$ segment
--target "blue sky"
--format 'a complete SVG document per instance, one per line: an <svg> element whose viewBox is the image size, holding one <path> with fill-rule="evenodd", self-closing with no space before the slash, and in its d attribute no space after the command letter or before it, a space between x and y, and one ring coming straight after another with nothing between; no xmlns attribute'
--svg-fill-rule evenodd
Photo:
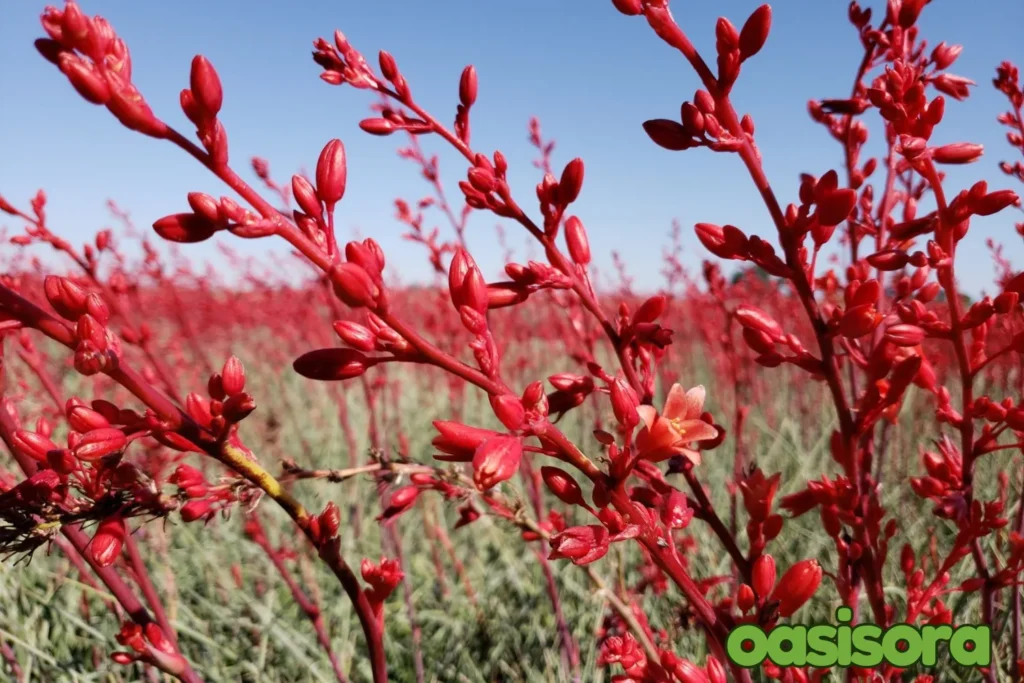
<svg viewBox="0 0 1024 683"><path fill-rule="evenodd" d="M132 50L134 80L158 115L187 134L193 132L177 105L179 89L187 86L190 58L201 52L219 69L226 94L223 111L234 167L247 171L253 154L269 159L274 176L283 181L301 168L312 169L322 145L333 136L343 138L349 154L349 187L337 216L342 234L372 236L384 246L391 266L407 282L430 275L422 249L400 239L402 228L393 217L394 198L419 199L430 190L410 163L397 159L395 149L405 139L369 137L357 128L373 99L364 91L326 86L310 58L311 40L340 28L373 62L379 48L393 53L420 102L445 122L453 118L459 74L468 62L478 66L481 93L473 114L474 147L489 152L500 148L510 160L514 193L529 208L539 176L525 135L528 118L537 114L547 136L557 139L556 167L579 155L586 161L586 183L575 209L589 229L596 263L609 276L612 249L620 251L639 289L658 287L661 252L674 217L683 223L687 263L696 267L707 255L691 232L694 222L731 223L768 238L773 234L767 214L737 157L698 150L672 154L650 144L640 126L644 119L676 116L680 102L691 98L699 82L683 60L654 36L642 19L620 16L607 0L444 0L270 2L85 0L83 10L107 17ZM225 192L219 182L174 146L127 131L106 111L81 100L58 72L35 53L31 41L42 34L37 17L44 3L15 0L0 7L0 125L0 194L21 206L39 186L48 189L50 223L66 237L80 243L111 222L104 204L109 197L131 211L140 227L185 208L188 191ZM788 0L776 3L772 33L765 49L745 66L734 96L739 110L753 114L768 174L784 203L795 196L799 172L821 173L841 163L840 148L805 113L808 98L847 97L861 50L842 1ZM951 102L934 142L974 141L985 144L986 156L974 165L951 169L948 188L953 192L983 177L994 187L1014 186L995 166L1013 154L994 119L1007 103L990 85L996 64L1005 59L1024 60L1020 39L1024 7L1018 0L937 0L925 9L920 25L931 42L963 43L966 49L952 71L979 83L966 103ZM983 242L987 236L1004 242L1014 263L1024 263L1024 247L1012 229L1019 213L976 221L959 271L969 292L991 287L992 266ZM707 58L713 54L715 18L721 13L740 25L758 3L742 0L675 3L674 14ZM477 211L471 220L467 240L487 274L495 276L501 264L493 217ZM422 139L427 150L439 152L446 185L456 200L466 164L435 140ZM249 254L285 253L280 242L232 240L234 246ZM186 247L187 255L219 264L217 248L210 243ZM525 258L525 235L508 225L518 258ZM874 126L872 151L877 151L881 128ZM21 228L4 215L0 225Z"/></svg>

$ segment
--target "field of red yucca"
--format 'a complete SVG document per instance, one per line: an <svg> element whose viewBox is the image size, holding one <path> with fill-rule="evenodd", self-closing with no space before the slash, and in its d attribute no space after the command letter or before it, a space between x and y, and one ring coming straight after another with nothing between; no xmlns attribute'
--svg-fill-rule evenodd
<svg viewBox="0 0 1024 683"><path fill-rule="evenodd" d="M964 73L970 51L927 20L943 3L924 0L772 7L656 0L567 1L571 12L522 3L523 46L546 72L423 74L432 56L343 34L347 2L324 14L290 80L315 83L315 97L286 98L269 71L259 87L182 46L232 32L215 3L153 5L151 22L121 34L116 2L40 7L36 34L4 30L5 71L43 65L64 99L47 113L50 82L1 86L19 130L2 123L6 149L35 148L31 161L3 153L4 183L32 182L39 192L0 195L0 681L85 681L556 681L636 683L1021 681L1024 562L1024 273L1013 261L1024 239L1024 94L1016 65L1001 60ZM538 36L587 29L590 13L624 37L593 42L621 71L592 87L614 104L563 119L599 129L608 149L640 146L651 165L635 169L599 149L605 170L534 117L496 136L488 118L530 89L545 101L579 86L571 66ZM771 643L847 612L852 625L905 635L886 658L821 659L787 646L750 665L729 634L756 625ZM111 227L81 225L78 203L95 175L53 183L68 168L100 170L132 154L145 201L115 186L98 191ZM796 67L772 68L774 38L830 32L853 60L800 58L826 92L809 91ZM689 219L650 227L628 191L599 198L611 175L665 189L660 204ZM452 51L493 57L463 10L462 21L424 24L440 58ZM411 195L391 194L372 225L354 225L347 208L400 182L354 140L416 181ZM306 148L303 120L336 109L362 114ZM282 3L280 21L236 48L267 69L271 38L292 34ZM1024 15L1007 3L1001 26L980 31L1007 37L1005 59L1018 58ZM615 101L640 101L657 82L652 109L619 129ZM128 146L103 155L88 150L98 120ZM932 659L912 656L925 629L947 633ZM990 634L964 655L949 637L960 626ZM963 29L991 20L967 2L948 15ZM168 11L187 15L197 31L175 37L160 24ZM749 86L787 103L787 115L759 116L769 99L743 95ZM413 17L394 12L381 35L416 33ZM981 94L996 107L973 121L955 113ZM596 232L610 206L622 204L631 224ZM185 191L156 183L169 169L191 174ZM805 172L773 174L779 152ZM293 176L269 155L303 159ZM68 141L52 148L54 115ZM823 13L836 28L822 28L806 14ZM632 55L653 45L659 62ZM517 73L531 88L502 83Z"/></svg>

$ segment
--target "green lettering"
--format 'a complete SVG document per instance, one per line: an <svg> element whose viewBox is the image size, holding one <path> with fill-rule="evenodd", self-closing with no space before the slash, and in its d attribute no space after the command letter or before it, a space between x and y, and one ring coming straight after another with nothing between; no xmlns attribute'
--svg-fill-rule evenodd
<svg viewBox="0 0 1024 683"><path fill-rule="evenodd" d="M973 626L967 625L955 629L949 643L950 655L956 662L965 666L989 666L991 658L990 628L986 626ZM972 645L971 649L967 649L968 642Z"/></svg>
<svg viewBox="0 0 1024 683"><path fill-rule="evenodd" d="M853 665L868 668L877 666L883 662L883 648L879 639L883 630L875 624L868 623L859 625L852 629L852 640L854 651L850 659Z"/></svg>
<svg viewBox="0 0 1024 683"><path fill-rule="evenodd" d="M844 667L849 667L851 663L852 652L851 639L852 635L850 626L847 626L853 617L853 611L848 607L844 606L836 609L836 619L843 624L838 627L838 665Z"/></svg>
<svg viewBox="0 0 1024 683"><path fill-rule="evenodd" d="M924 642L922 655L921 664L927 666L935 666L937 659L937 642L948 642L954 630L948 625L937 625L939 626L925 625L921 630Z"/></svg>
<svg viewBox="0 0 1024 683"><path fill-rule="evenodd" d="M825 668L831 668L837 664L839 657L838 647L836 641L836 627L825 624L812 626L808 631L808 644L810 651L807 655L807 664L814 667Z"/></svg>
<svg viewBox="0 0 1024 683"><path fill-rule="evenodd" d="M916 628L908 624L897 624L886 631L882 643L882 650L887 662L898 668L906 668L917 662L921 657L922 647L921 636ZM900 642L905 643L905 648L901 650L899 646Z"/></svg>
<svg viewBox="0 0 1024 683"><path fill-rule="evenodd" d="M773 629L768 638L768 655L772 662L780 666L804 666L806 662L807 628L803 626L796 626L782 625Z"/></svg>
<svg viewBox="0 0 1024 683"><path fill-rule="evenodd" d="M760 665L768 655L768 638L764 631L754 624L746 624L738 627L730 632L726 645L727 654L734 663L741 667L750 668ZM749 643L753 646L749 650L744 648L745 643Z"/></svg>

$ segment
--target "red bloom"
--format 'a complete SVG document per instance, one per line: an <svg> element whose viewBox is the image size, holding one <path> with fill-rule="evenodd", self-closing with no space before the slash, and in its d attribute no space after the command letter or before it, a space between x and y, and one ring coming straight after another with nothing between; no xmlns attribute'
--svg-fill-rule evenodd
<svg viewBox="0 0 1024 683"><path fill-rule="evenodd" d="M638 411L645 425L637 436L636 444L641 458L654 462L662 461L678 454L683 455L695 464L701 464L701 456L699 452L688 447L691 443L714 440L718 435L718 429L701 419L705 397L704 386L698 386L684 392L680 384L674 384L669 393L663 410L660 414L651 406L640 406Z"/></svg>
<svg viewBox="0 0 1024 683"><path fill-rule="evenodd" d="M567 559L580 566L591 563L601 558L607 553L609 546L609 532L604 526L596 525L573 527L551 537L549 541L552 549L548 559Z"/></svg>

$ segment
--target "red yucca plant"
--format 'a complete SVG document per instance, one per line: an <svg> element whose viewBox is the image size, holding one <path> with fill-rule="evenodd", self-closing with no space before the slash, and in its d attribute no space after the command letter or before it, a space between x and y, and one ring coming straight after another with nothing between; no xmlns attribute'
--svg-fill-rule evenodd
<svg viewBox="0 0 1024 683"><path fill-rule="evenodd" d="M529 202L512 192L505 155L473 148L470 128L479 79L472 65L461 73L454 124L449 127L418 103L394 57L381 51L375 67L339 32L313 43L323 82L369 91L380 99L359 127L373 136L407 135L401 155L419 166L434 195L418 203L396 202L397 214L448 286L420 290L393 286L384 276L385 255L373 238L339 244L334 224L349 173L342 140L330 140L319 153L314 174L278 184L261 158L251 163L263 189L244 180L229 154L228 132L218 116L226 96L218 72L204 56L195 56L180 108L195 128L195 140L167 124L133 84L130 50L103 17L85 15L75 2L43 11L38 51L88 100L134 131L178 146L233 191L238 199L191 192L181 210L152 224L159 238L178 243L203 242L224 231L244 239L282 238L316 274L301 300L250 271L253 292L219 290L213 277L180 267L175 276L147 244L144 267L133 273L110 230L80 251L50 230L42 190L25 210L0 198L0 209L28 224L14 245L47 243L73 260L78 274L56 277L13 259L0 287L0 334L18 354L0 413L0 434L15 463L0 474L0 550L20 555L54 544L92 585L102 584L122 625L113 659L195 682L203 677L186 656L132 532L166 517L206 523L233 508L244 507L246 536L263 550L314 629L340 681L349 675L333 652L316 590L291 562L308 547L341 584L360 622L373 681L389 680L384 602L402 584L418 680L425 680L425 661L395 519L420 505L431 546L449 554L472 602L477 596L431 503L432 492L458 505L458 529L488 514L506 520L536 552L557 619L560 656L578 672L581 654L563 613L551 561L577 564L611 607L598 635L599 659L622 682L819 681L830 672L809 666L741 668L726 657L727 634L742 623L771 628L789 619L828 584L859 624L948 624L961 597L978 598L981 622L994 630L992 662L980 671L989 681L1022 679L1020 576L1024 570L1024 506L1009 497L1020 473L1003 466L996 482L979 482L979 462L1024 450L1022 273L1015 274L995 246L999 293L971 303L958 289L957 254L974 218L1021 206L1011 189L949 187L940 168L981 158L978 143L932 144L948 100L966 99L973 82L949 72L962 47L940 43L929 50L916 25L927 0L890 0L879 17L851 2L848 15L864 49L849 98L812 100L808 111L840 145L841 167L802 176L798 196L788 203L776 195L762 166L753 119L736 111L730 94L769 37L772 12L762 5L739 28L723 17L715 26L715 58L708 62L673 18L666 0L612 0L617 11L648 24L693 69L700 87L678 113L642 123L651 140L665 150L733 154L762 197L775 234L753 235L736 226L697 223L696 237L718 259L751 263L731 282L712 261L704 265L702 286L680 265L678 227L665 257L667 288L653 297L634 294L625 276L617 294L596 287L586 224L572 209L585 184L584 161L574 158L557 173L537 122L529 130L543 176ZM217 357L218 349L244 343L272 362L290 361L295 373L314 381L354 383L369 414L370 460L359 456L343 388L332 386L352 466L343 470L303 469L274 445L273 425L248 428L257 405L240 359ZM760 469L756 441L743 427L781 382L793 388L792 413L825 441L834 466L800 482ZM308 509L291 490L297 479L340 481L362 475L373 477L380 497L383 557L354 564L342 554L341 537L359 532L360 507ZM477 210L518 225L541 247L541 259L507 264L503 280L489 283L464 244L467 217ZM447 393L447 409L434 421L433 459L414 460L397 407L403 388L418 382ZM706 640L707 656L680 649L643 607L670 589L682 597L682 617ZM883 501L883 483L928 501L932 516L926 542L893 546L907 521ZM94 378L103 398L65 397L40 336L68 349L77 373ZM1000 118L1012 146L1024 152L1021 89L1016 68L1004 62L994 83L1011 105ZM420 148L422 136L439 137L468 163L458 201L445 193L436 160ZM932 423L933 439L915 463L896 461L895 428L907 410ZM781 562L789 526L819 514L828 553ZM593 568L615 546L638 547L640 583L609 586ZM295 546L269 538L260 519L268 505L283 509L305 540ZM691 563L696 534L729 557L726 574L699 576ZM728 481L706 482L702 460L729 440L735 456ZM847 680L903 681L904 670L885 665L846 670ZM688 381L685 360L702 353L717 380L707 388ZM26 427L18 397L31 391L55 408ZM591 415L593 440L570 437L560 421L568 414ZM456 239L445 243L422 217L431 206L448 218ZM884 129L885 155L863 158L871 118ZM487 400L495 420L484 426L468 409L467 387ZM808 378L822 385L836 422L824 423ZM839 244L846 267L824 267L818 257ZM264 342L246 331L271 324L277 336ZM727 488L728 510L714 506L714 485ZM523 503L504 484L519 476L527 496ZM162 533L152 532L149 551L166 554ZM3 658L20 677L17 655L4 644ZM704 408L710 396L729 414L721 419ZM1000 167L1024 182L1021 159ZM66 425L66 443L53 440L56 420ZM560 349L539 360L529 345ZM197 382L182 396L183 377Z"/></svg>

